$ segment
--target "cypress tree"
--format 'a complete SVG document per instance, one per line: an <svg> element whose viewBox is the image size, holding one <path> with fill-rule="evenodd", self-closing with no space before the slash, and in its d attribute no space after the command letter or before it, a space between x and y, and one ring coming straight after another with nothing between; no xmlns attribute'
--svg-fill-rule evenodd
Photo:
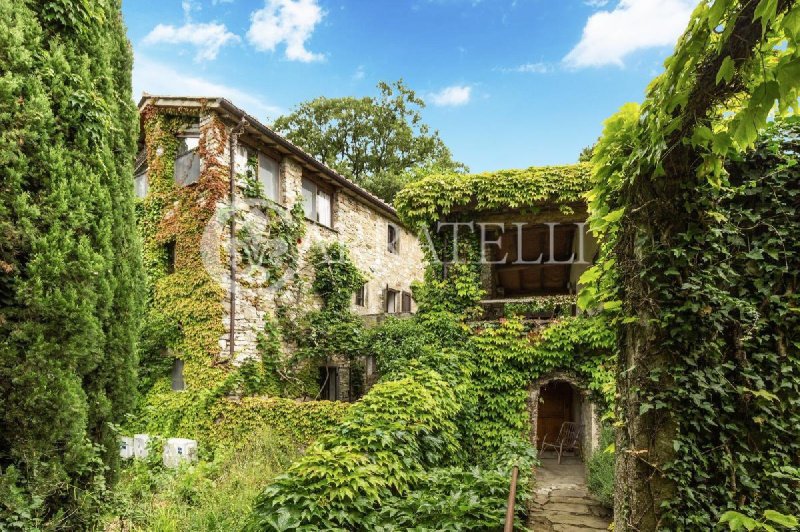
<svg viewBox="0 0 800 532"><path fill-rule="evenodd" d="M136 368L135 346L141 309L142 270L134 217L132 171L138 129L137 114L131 96L132 55L121 16L120 0L0 0L0 529L36 528L86 529L92 527L109 481L113 481L118 454L114 428L134 400Z"/></svg>

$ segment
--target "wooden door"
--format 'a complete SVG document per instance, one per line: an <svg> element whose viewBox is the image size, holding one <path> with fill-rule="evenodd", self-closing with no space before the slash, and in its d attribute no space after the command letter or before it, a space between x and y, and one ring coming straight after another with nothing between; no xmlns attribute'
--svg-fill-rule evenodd
<svg viewBox="0 0 800 532"><path fill-rule="evenodd" d="M569 382L549 382L540 389L537 420L537 448L541 448L542 442L546 435L548 442L554 442L563 423L573 421L572 414L573 391Z"/></svg>

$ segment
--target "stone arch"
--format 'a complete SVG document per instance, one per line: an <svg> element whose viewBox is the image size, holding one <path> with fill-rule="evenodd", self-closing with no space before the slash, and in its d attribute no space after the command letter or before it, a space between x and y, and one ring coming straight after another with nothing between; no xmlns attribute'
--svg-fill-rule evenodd
<svg viewBox="0 0 800 532"><path fill-rule="evenodd" d="M536 447L539 434L538 419L541 389L546 385L556 382L565 382L571 386L579 399L580 422L584 427L582 445L584 452L584 459L598 447L601 423L599 418L600 410L591 398L587 381L572 372L560 370L547 373L530 383L528 391L528 405L530 428L530 442Z"/></svg>

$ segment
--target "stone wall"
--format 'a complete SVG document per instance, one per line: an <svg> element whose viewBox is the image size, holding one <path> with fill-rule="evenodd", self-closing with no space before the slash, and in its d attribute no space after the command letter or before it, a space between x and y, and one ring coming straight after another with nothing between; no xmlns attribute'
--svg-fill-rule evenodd
<svg viewBox="0 0 800 532"><path fill-rule="evenodd" d="M310 295L313 274L306 258L313 245L339 242L346 245L355 264L367 278L367 296L365 306L356 306L354 293L352 310L371 322L385 312L387 289L410 293L412 282L422 280L424 269L424 257L416 236L376 209L355 196L352 192L340 188L333 191L333 227L327 227L314 221L306 220L306 234L299 245L299 282L295 282L289 274L282 280L294 290L286 290L284 294L294 292L292 304L305 306L309 310L319 307L320 302ZM245 360L258 357L257 338L267 319L274 317L278 292L274 284L265 283L260 277L262 272L245 264L240 260L237 275L235 325L235 363L239 364ZM226 291L225 314L221 316L226 330L219 342L222 358L226 358L229 350L228 344L230 297L228 258L229 232L226 224L222 224L217 230L216 251L207 252L213 260L216 253L219 257L220 266L214 274ZM296 202L302 200L301 184L304 170L299 161L287 156L280 161L280 192L279 203L286 214ZM239 182L237 189L237 224L251 226L255 228L264 227L266 223L258 208L243 197L244 182ZM399 253L389 253L387 242L388 227L390 223L395 224L399 232ZM227 146L223 158L228 162L229 156ZM412 312L417 309L412 301Z"/></svg>

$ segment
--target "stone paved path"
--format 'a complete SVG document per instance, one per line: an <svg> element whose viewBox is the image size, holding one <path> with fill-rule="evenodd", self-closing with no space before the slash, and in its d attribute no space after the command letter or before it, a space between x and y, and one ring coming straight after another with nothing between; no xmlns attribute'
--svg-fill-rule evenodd
<svg viewBox="0 0 800 532"><path fill-rule="evenodd" d="M528 527L535 532L584 532L606 530L611 522L610 511L599 504L590 494L586 486L584 465L579 459L565 456L560 466L555 458L541 458L542 466L536 471L536 487L530 507Z"/></svg>

